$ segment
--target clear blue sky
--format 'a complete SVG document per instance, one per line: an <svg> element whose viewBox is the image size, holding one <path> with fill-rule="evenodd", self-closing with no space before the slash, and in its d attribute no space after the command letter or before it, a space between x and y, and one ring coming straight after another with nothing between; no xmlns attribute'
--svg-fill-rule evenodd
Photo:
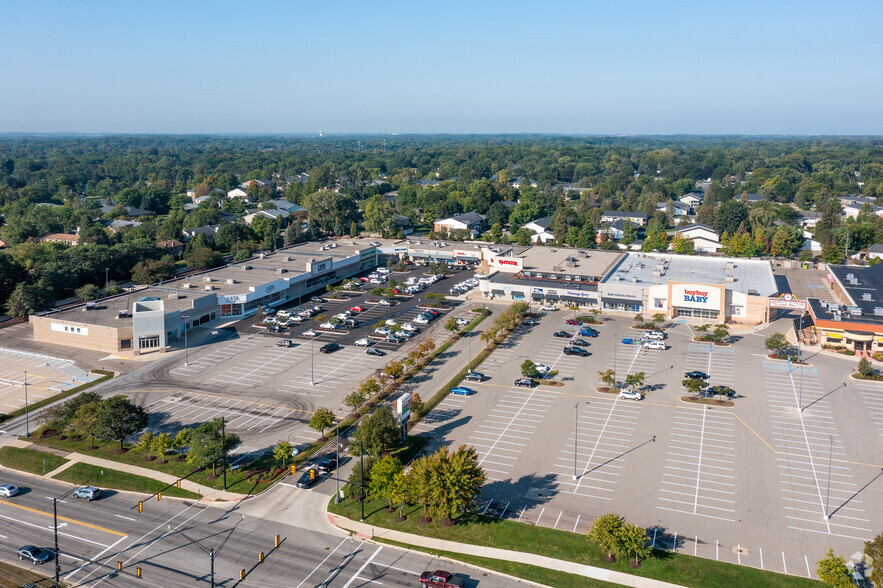
<svg viewBox="0 0 883 588"><path fill-rule="evenodd" d="M236 1L10 1L3 4L3 50L0 59L0 132L207 133L395 132L652 134L656 133L883 134L883 0L648 1L383 1Z"/></svg>

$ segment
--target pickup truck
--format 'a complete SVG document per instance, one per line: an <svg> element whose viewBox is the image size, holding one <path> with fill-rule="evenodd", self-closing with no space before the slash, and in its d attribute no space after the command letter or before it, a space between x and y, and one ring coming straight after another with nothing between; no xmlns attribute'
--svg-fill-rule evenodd
<svg viewBox="0 0 883 588"><path fill-rule="evenodd" d="M422 573L419 578L420 586L424 587L441 588L461 588L465 585L463 578L453 576L448 572L441 570L437 570L433 572L426 571Z"/></svg>

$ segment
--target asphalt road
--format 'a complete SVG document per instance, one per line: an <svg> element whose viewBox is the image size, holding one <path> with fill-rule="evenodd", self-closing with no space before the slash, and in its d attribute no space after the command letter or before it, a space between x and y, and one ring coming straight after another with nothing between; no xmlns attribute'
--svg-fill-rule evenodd
<svg viewBox="0 0 883 588"><path fill-rule="evenodd" d="M352 539L324 524L324 505L330 496L322 492L278 486L257 498L223 506L210 506L191 501L167 499L147 502L143 513L137 514L138 494L108 492L106 496L87 504L67 496L58 503L60 564L61 578L72 586L134 586L136 570L140 566L144 583L166 587L211 585L211 550L215 549L214 578L217 586L307 587L317 586L346 588L371 584L394 586L414 586L416 576L424 570L447 569L467 577L467 586L505 587L523 585L467 566L453 565L431 557ZM3 470L1 477L23 489L21 494L10 499L0 499L0 559L15 561L17 548L28 543L50 549L53 545L52 497L66 493L71 486ZM51 576L54 572L54 561L38 567L40 572ZM274 548L274 535L281 537L280 548ZM238 579L241 569L247 574L244 580ZM117 562L122 562L123 571L116 571ZM259 553L264 552L264 563L259 563Z"/></svg>

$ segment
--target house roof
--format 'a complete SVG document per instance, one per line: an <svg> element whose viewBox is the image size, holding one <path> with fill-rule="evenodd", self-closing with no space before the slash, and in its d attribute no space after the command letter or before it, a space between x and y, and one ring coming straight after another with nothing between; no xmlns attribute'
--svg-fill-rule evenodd
<svg viewBox="0 0 883 588"><path fill-rule="evenodd" d="M155 243L159 247L166 248L183 247L185 244L175 239L171 240L167 240Z"/></svg>
<svg viewBox="0 0 883 588"><path fill-rule="evenodd" d="M639 218L646 219L650 216L646 213L642 212L620 211L604 211L603 216L618 218Z"/></svg>
<svg viewBox="0 0 883 588"><path fill-rule="evenodd" d="M457 214L445 219L438 219L434 222L442 222L451 220L461 222L465 224L476 223L481 223L485 221L485 216L473 211L465 213Z"/></svg>
<svg viewBox="0 0 883 588"><path fill-rule="evenodd" d="M187 229L183 229L183 233L194 236L198 234L203 234L209 236L214 236L221 225L215 225L208 225L206 226Z"/></svg>
<svg viewBox="0 0 883 588"><path fill-rule="evenodd" d="M517 202L512 201L508 200L502 200L501 203L506 206L510 208L513 208L517 206Z"/></svg>
<svg viewBox="0 0 883 588"><path fill-rule="evenodd" d="M883 253L883 244L873 244L867 248L867 251L871 253Z"/></svg>
<svg viewBox="0 0 883 588"><path fill-rule="evenodd" d="M549 228L551 224L552 216L546 216L535 220L526 224L530 224L535 225L545 230Z"/></svg>
<svg viewBox="0 0 883 588"><path fill-rule="evenodd" d="M708 225L700 223L694 224L676 228L675 232L681 233L690 232L696 230L705 230L717 234L714 228Z"/></svg>
<svg viewBox="0 0 883 588"><path fill-rule="evenodd" d="M50 233L49 233L42 236L39 240L45 241L68 242L75 242L75 243L79 241L79 234Z"/></svg>

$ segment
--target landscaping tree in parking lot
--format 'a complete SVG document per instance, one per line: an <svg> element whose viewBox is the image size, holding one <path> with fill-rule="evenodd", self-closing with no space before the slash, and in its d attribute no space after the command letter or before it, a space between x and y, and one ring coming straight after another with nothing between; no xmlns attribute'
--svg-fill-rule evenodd
<svg viewBox="0 0 883 588"><path fill-rule="evenodd" d="M327 322L327 315L323 313L320 313L314 317L317 323L321 325L322 324L326 322Z"/></svg>
<svg viewBox="0 0 883 588"><path fill-rule="evenodd" d="M94 437L96 433L98 420L97 418L100 407L100 402L90 402L79 407L75 414L71 424L79 436L90 436L90 448L94 446Z"/></svg>
<svg viewBox="0 0 883 588"><path fill-rule="evenodd" d="M357 429L353 435L349 448L353 455L359 455L360 444L364 444L364 450L367 455L378 457L385 451L398 445L400 441L400 435L399 426L389 407L380 405L372 414L363 417Z"/></svg>
<svg viewBox="0 0 883 588"><path fill-rule="evenodd" d="M652 552L652 547L647 544L648 537L645 529L637 525L625 522L618 533L619 537L619 554L623 555L630 559L634 558L635 568L639 565L641 560L647 558Z"/></svg>
<svg viewBox="0 0 883 588"><path fill-rule="evenodd" d="M475 448L462 445L455 452L450 453L446 446L438 450L438 459L433 462L437 469L434 476L440 487L433 500L433 510L441 516L452 519L460 512L469 512L475 508L475 500L486 480L486 476L481 468Z"/></svg>
<svg viewBox="0 0 883 588"><path fill-rule="evenodd" d="M666 317L665 314L661 313L657 313L653 315L652 319L654 323L661 323L666 321Z"/></svg>
<svg viewBox="0 0 883 588"><path fill-rule="evenodd" d="M599 371L598 373L602 382L608 386L612 387L616 385L615 377L615 373L613 369L609 369L605 371Z"/></svg>
<svg viewBox="0 0 883 588"><path fill-rule="evenodd" d="M644 320L642 315L637 313L634 317L634 323L639 325L644 323Z"/></svg>
<svg viewBox="0 0 883 588"><path fill-rule="evenodd" d="M832 586L839 588L843 588L854 585L850 572L845 560L842 556L836 556L830 548L826 555L817 562L817 574L820 580L826 584ZM878 566L880 562L875 562Z"/></svg>
<svg viewBox="0 0 883 588"><path fill-rule="evenodd" d="M241 444L240 438L235 434L227 432L222 437L222 422L220 417L211 421L202 423L190 430L189 448L187 454L187 462L201 467L211 463L213 476L215 474L217 461Z"/></svg>
<svg viewBox="0 0 883 588"><path fill-rule="evenodd" d="M694 379L686 379L682 381L682 385L694 396L698 394L700 390L704 387L704 382L698 379Z"/></svg>
<svg viewBox="0 0 883 588"><path fill-rule="evenodd" d="M524 361L521 365L521 372L524 377L534 378L538 376L538 371L534 362L528 359Z"/></svg>
<svg viewBox="0 0 883 588"><path fill-rule="evenodd" d="M139 441L136 445L135 448L146 453L149 460L152 456L153 442L155 437L154 433L148 431L143 433L139 439Z"/></svg>
<svg viewBox="0 0 883 588"><path fill-rule="evenodd" d="M321 435L324 439L324 431L330 427L335 422L335 415L329 408L319 408L313 414L309 422L309 426L313 429L320 432Z"/></svg>
<svg viewBox="0 0 883 588"><path fill-rule="evenodd" d="M381 389L380 385L374 378L370 378L365 381L359 386L359 391L365 395L365 400L369 399L378 393Z"/></svg>
<svg viewBox="0 0 883 588"><path fill-rule="evenodd" d="M620 532L625 521L620 515L613 513L609 513L594 520L588 532L589 538L593 541L607 553L605 561L613 561L614 554L620 551L619 546L620 536Z"/></svg>
<svg viewBox="0 0 883 588"><path fill-rule="evenodd" d="M765 348L778 354L781 354L790 348L790 344L783 333L775 333L765 339Z"/></svg>
<svg viewBox="0 0 883 588"><path fill-rule="evenodd" d="M425 408L424 403L418 393L415 392L411 394L410 401L410 421L415 422L421 418L422 418Z"/></svg>
<svg viewBox="0 0 883 588"><path fill-rule="evenodd" d="M714 340L717 342L722 342L728 337L729 333L729 328L724 324L719 324L714 327L713 334Z"/></svg>
<svg viewBox="0 0 883 588"><path fill-rule="evenodd" d="M696 332L702 333L704 334L708 332L712 325L708 324L704 324L695 328Z"/></svg>
<svg viewBox="0 0 883 588"><path fill-rule="evenodd" d="M883 533L876 536L872 541L865 542L864 549L864 554L870 558L875 564L869 578L874 585L879 587L883 585L883 556Z"/></svg>
<svg viewBox="0 0 883 588"><path fill-rule="evenodd" d="M394 506L394 499L396 478L402 474L404 468L399 460L391 456L387 456L378 460L373 466L371 470L371 480L369 486L371 496L383 499L387 501L391 510Z"/></svg>
<svg viewBox="0 0 883 588"><path fill-rule="evenodd" d="M346 396L344 400L344 405L353 410L357 409L364 404L366 398L359 388Z"/></svg>
<svg viewBox="0 0 883 588"><path fill-rule="evenodd" d="M293 447L287 440L279 440L273 449L273 456L277 461L281 461L284 470L286 460L292 456Z"/></svg>
<svg viewBox="0 0 883 588"><path fill-rule="evenodd" d="M421 457L412 462L408 475L410 477L411 489L411 498L424 508L423 518L428 521L431 520L427 515L428 508L430 507L438 487L435 476L439 469L434 462L438 460L437 453L432 455Z"/></svg>
<svg viewBox="0 0 883 588"><path fill-rule="evenodd" d="M638 388L642 386L645 380L646 376L645 372L637 372L635 373L626 375L624 382L626 386Z"/></svg>
<svg viewBox="0 0 883 588"><path fill-rule="evenodd" d="M393 360L386 365L383 370L383 374L389 378L394 380L402 375L404 371L404 366L401 362Z"/></svg>
<svg viewBox="0 0 883 588"><path fill-rule="evenodd" d="M449 317L444 326L446 330L453 333L457 333L460 329L460 325L454 317Z"/></svg>
<svg viewBox="0 0 883 588"><path fill-rule="evenodd" d="M865 377L870 376L873 372L873 366L867 358L862 358L858 364L857 370L861 376Z"/></svg>
<svg viewBox="0 0 883 588"><path fill-rule="evenodd" d="M155 435L152 444L152 449L157 455L159 459L159 463L165 463L164 457L167 451L169 451L172 447L174 442L171 436L167 433L162 433Z"/></svg>
<svg viewBox="0 0 883 588"><path fill-rule="evenodd" d="M179 452L183 452L190 445L191 433L191 428L184 427L175 435L172 446L173 449Z"/></svg>
<svg viewBox="0 0 883 588"><path fill-rule="evenodd" d="M125 395L118 395L102 401L97 416L96 435L103 438L118 440L120 444L120 451L123 451L123 440L128 436L136 433L144 428L148 421L148 415L144 408L131 403Z"/></svg>

